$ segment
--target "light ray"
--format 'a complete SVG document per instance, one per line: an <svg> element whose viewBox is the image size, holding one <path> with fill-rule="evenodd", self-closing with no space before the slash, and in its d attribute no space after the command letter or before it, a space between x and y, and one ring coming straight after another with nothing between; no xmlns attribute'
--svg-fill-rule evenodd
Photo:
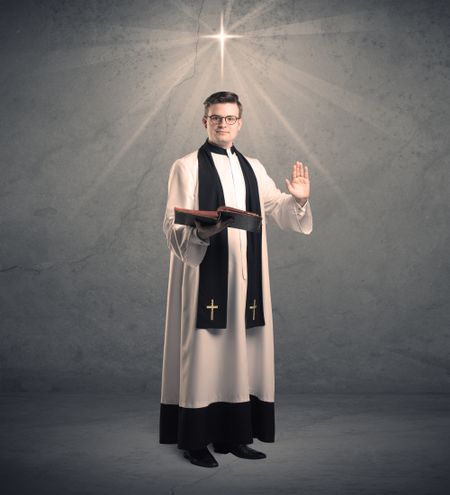
<svg viewBox="0 0 450 495"><path fill-rule="evenodd" d="M108 44L112 45L133 42L144 42L150 45L154 42L163 41L176 37L187 37L192 36L192 31L183 31L179 29L166 29L150 27L138 27L130 25L126 25L108 24L108 27L101 31L97 31L95 37L92 41L95 41L95 45L101 45Z"/></svg>
<svg viewBox="0 0 450 495"><path fill-rule="evenodd" d="M264 102L280 123L303 151L306 156L309 163L315 169L324 176L328 183L331 185L342 202L346 207L348 212L356 218L362 220L363 218L356 207L353 206L344 193L342 189L332 177L328 170L322 165L316 154L312 152L301 137L297 133L295 129L282 113L269 96L263 89L259 83L247 72L245 76L249 82L249 86L259 94L261 102ZM241 49L240 54L242 54L247 57Z"/></svg>
<svg viewBox="0 0 450 495"><path fill-rule="evenodd" d="M143 28L139 28L139 33L137 33L135 28L126 28L123 26L118 26L112 25L110 29L99 30L90 38L83 38L78 42L69 42L65 44L65 49L69 52L72 50L88 50L91 48L109 48L112 52L118 47L125 46L129 46L135 43L145 43L149 48L154 44L163 44L172 40L191 38L196 38L191 31L171 30L167 29Z"/></svg>
<svg viewBox="0 0 450 495"><path fill-rule="evenodd" d="M230 20L231 12L234 1L235 0L227 0L227 3L225 7L224 14L224 22L228 27Z"/></svg>
<svg viewBox="0 0 450 495"><path fill-rule="evenodd" d="M252 38L259 37L294 36L324 34L334 34L377 31L380 31L380 26L386 22L386 12L361 11L347 14L326 17L300 22L272 27L245 32L245 35Z"/></svg>
<svg viewBox="0 0 450 495"><path fill-rule="evenodd" d="M114 63L125 59L128 61L140 60L138 58L147 56L153 52L158 52L174 50L182 46L187 46L196 42L196 37L192 37L181 38L155 43L149 45L143 42L130 42L130 46L125 46L125 43L114 46L102 46L64 50L56 50L49 53L36 70L37 73L57 73L85 67L91 67L97 65Z"/></svg>
<svg viewBox="0 0 450 495"><path fill-rule="evenodd" d="M167 88L162 95L153 99L157 103L152 102L151 110L125 142L120 148L118 152L110 159L100 174L93 183L79 199L79 204L71 210L69 218L71 219L76 216L82 207L92 198L96 191L105 181L108 175L111 174L120 163L125 155L133 144L143 132L150 122L161 109L166 102L175 87L183 81L196 59L204 54L211 47L211 43L198 50L198 54L193 54L184 64L175 67L176 77L172 73L168 74L167 81L161 83L161 87ZM127 114L127 118L131 112L136 110L140 100Z"/></svg>
<svg viewBox="0 0 450 495"><path fill-rule="evenodd" d="M249 22L250 21L255 19L264 13L274 8L275 4L280 3L279 1L275 0L269 0L259 5L242 17L231 26L230 27L230 31L234 30L241 25Z"/></svg>
<svg viewBox="0 0 450 495"><path fill-rule="evenodd" d="M173 5L179 9L188 17L194 20L205 27L208 31L212 31L209 25L200 18L200 13L195 13L184 3L180 0L169 0L169 3Z"/></svg>
<svg viewBox="0 0 450 495"><path fill-rule="evenodd" d="M245 99L249 103L248 107L252 109L250 112L245 111L243 115L244 133L246 129L247 131L254 151L261 149L261 140L264 135L264 129L261 123L262 119L258 118L258 113L259 105L255 104L252 92L248 90L248 86L243 82L239 71L232 58L229 59L230 73L233 78L237 82L236 87L237 88L236 92L240 95L241 99ZM265 140L263 140L262 145L265 145Z"/></svg>
<svg viewBox="0 0 450 495"><path fill-rule="evenodd" d="M348 113L362 120L387 136L393 137L407 141L417 130L418 124L408 116L384 106L366 96L362 96L310 74L284 62L271 59L271 71L266 71L269 78L277 80L277 85L285 86L290 80L292 88L298 92L299 85ZM250 52L245 46L241 46L241 52L246 54L253 62L259 62L263 68L263 57L254 50Z"/></svg>
<svg viewBox="0 0 450 495"><path fill-rule="evenodd" d="M183 112L177 116L173 117L175 124L170 130L170 134L171 138L166 140L163 149L162 155L165 155L168 150L173 154L174 149L173 140L175 139L178 144L177 149L181 150L186 149L191 146L191 138L185 129L190 126L202 126L201 119L203 115L203 106L199 104L206 93L208 87L214 75L214 64L207 64L206 70L202 72L202 76L197 78L197 82L194 87L185 93L190 95L186 101L183 97Z"/></svg>

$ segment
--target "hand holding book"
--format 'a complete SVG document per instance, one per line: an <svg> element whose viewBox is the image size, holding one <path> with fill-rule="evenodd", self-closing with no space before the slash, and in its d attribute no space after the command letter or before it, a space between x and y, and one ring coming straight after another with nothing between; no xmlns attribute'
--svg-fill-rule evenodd
<svg viewBox="0 0 450 495"><path fill-rule="evenodd" d="M228 227L234 222L234 218L229 218L225 220L220 220L220 221L212 225L200 223L198 220L195 220L195 224L197 229L197 234L199 238L206 241L212 236L217 234Z"/></svg>

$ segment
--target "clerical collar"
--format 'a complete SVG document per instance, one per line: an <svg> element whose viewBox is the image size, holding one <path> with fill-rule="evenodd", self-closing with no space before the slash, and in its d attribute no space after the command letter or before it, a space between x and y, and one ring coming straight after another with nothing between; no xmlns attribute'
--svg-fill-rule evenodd
<svg viewBox="0 0 450 495"><path fill-rule="evenodd" d="M227 155L227 150L211 143L207 139L205 143L207 150L213 153L221 154L223 155ZM230 149L233 154L237 151L236 150L234 146L234 144Z"/></svg>

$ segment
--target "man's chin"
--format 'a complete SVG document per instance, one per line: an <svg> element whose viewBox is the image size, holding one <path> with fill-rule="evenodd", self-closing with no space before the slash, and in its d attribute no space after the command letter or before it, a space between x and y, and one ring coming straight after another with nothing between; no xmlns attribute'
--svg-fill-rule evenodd
<svg viewBox="0 0 450 495"><path fill-rule="evenodd" d="M229 139L221 137L216 135L213 140L211 138L209 141L223 148L224 147L230 147L232 142Z"/></svg>
<svg viewBox="0 0 450 495"><path fill-rule="evenodd" d="M231 143L231 141L228 134L216 134L215 138L216 142L217 142L221 144L227 144Z"/></svg>

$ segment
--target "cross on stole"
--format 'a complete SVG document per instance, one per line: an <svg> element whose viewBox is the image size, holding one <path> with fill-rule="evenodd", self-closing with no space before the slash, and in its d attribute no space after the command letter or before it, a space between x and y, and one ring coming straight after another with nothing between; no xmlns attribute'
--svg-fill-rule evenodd
<svg viewBox="0 0 450 495"><path fill-rule="evenodd" d="M249 309L253 310L253 322L255 319L255 312L257 307L256 303L256 299L254 299L253 304L253 306L250 306Z"/></svg>
<svg viewBox="0 0 450 495"><path fill-rule="evenodd" d="M218 309L218 305L214 305L214 299L211 299L211 301L210 305L206 306L206 308L211 310L210 321L214 320L214 310L217 309Z"/></svg>

